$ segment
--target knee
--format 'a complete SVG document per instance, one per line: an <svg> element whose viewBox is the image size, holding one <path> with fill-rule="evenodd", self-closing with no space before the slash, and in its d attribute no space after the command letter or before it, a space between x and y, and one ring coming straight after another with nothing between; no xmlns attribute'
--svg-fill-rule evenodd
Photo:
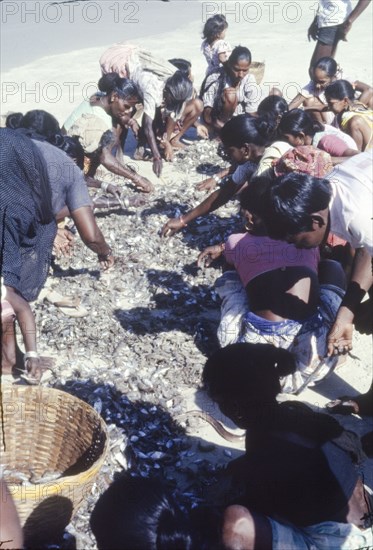
<svg viewBox="0 0 373 550"><path fill-rule="evenodd" d="M318 267L319 279L320 284L331 284L336 286L344 290L346 289L346 277L343 269L340 263L334 260L327 259L320 262Z"/></svg>
<svg viewBox="0 0 373 550"><path fill-rule="evenodd" d="M202 113L204 108L203 103L199 98L194 98L196 99L189 100L188 105L190 112L191 116L200 116Z"/></svg>
<svg viewBox="0 0 373 550"><path fill-rule="evenodd" d="M239 505L232 505L225 510L223 520L223 530L222 535L224 547L230 550L244 550L250 548L254 548L255 538L255 525L253 516L247 508Z"/></svg>

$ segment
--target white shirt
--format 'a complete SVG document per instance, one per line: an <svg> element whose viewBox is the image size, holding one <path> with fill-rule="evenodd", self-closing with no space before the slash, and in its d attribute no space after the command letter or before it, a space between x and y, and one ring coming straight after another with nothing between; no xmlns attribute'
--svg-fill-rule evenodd
<svg viewBox="0 0 373 550"><path fill-rule="evenodd" d="M351 0L319 0L319 5L317 13L317 23L319 28L324 27L328 27L338 25L344 22L350 14L352 10Z"/></svg>
<svg viewBox="0 0 373 550"><path fill-rule="evenodd" d="M221 65L219 58L220 53L225 53L228 59L232 51L232 46L226 41L222 39L216 40L211 46L206 40L202 41L201 50L207 62L208 66L206 70L206 75L208 75L212 72L216 71Z"/></svg>
<svg viewBox="0 0 373 550"><path fill-rule="evenodd" d="M235 116L246 113L251 113L256 112L259 104L262 99L262 90L256 83L255 77L249 73L240 81L236 91L238 100L236 108L232 116ZM220 84L224 76L222 72L215 72L207 77L205 85L205 92L203 96L203 100L204 108L209 107L213 108L218 114L222 112L223 107L222 98L220 93ZM224 89L233 86L231 80L228 75L224 84Z"/></svg>
<svg viewBox="0 0 373 550"><path fill-rule="evenodd" d="M332 192L332 198L329 205L331 222L330 231L349 242L353 248L365 247L373 257L373 234L372 230L373 210L372 178L373 170L373 160L372 151L367 151L349 158L344 162L336 166L327 178L331 182Z"/></svg>

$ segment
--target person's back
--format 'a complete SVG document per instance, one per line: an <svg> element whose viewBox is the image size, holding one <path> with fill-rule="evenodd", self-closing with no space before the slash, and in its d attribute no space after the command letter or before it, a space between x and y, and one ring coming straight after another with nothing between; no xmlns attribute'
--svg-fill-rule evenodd
<svg viewBox="0 0 373 550"><path fill-rule="evenodd" d="M321 438L324 416L313 412L306 406L300 403L292 402L274 406L257 429L254 423L252 430L248 431L246 443L247 453L245 459L245 478L246 494L243 500L243 504L263 514L301 526L308 526L327 521L346 522L348 513L347 503L352 495L358 480L358 473L348 452L341 447L337 438L335 441ZM309 425L311 420L320 439L307 433L307 427L302 431L302 422ZM277 418L273 421L269 415Z"/></svg>
<svg viewBox="0 0 373 550"><path fill-rule="evenodd" d="M228 263L234 266L247 293L251 312L268 320L281 321L285 319L303 320L315 313L318 304L319 288L317 272L317 268L320 256L317 249L299 251L294 245L274 240L267 236L248 232L244 234L234 234L229 237L225 247L225 257Z"/></svg>

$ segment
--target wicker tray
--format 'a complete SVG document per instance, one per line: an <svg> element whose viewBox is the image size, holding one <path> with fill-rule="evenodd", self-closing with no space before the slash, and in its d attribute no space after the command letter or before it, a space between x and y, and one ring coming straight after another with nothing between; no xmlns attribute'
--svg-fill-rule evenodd
<svg viewBox="0 0 373 550"><path fill-rule="evenodd" d="M0 462L3 466L4 476L14 500L24 531L25 540L27 544L48 540L62 532L90 490L106 456L108 445L108 437L105 423L92 407L79 399L67 393L49 388L26 386L2 386L2 410L3 430L0 436ZM60 473L61 477L52 481L35 482L42 477L47 476L52 472ZM22 473L26 477L23 481L19 478Z"/></svg>
<svg viewBox="0 0 373 550"><path fill-rule="evenodd" d="M256 82L259 86L263 78L265 69L265 63L263 62L258 62L252 61L250 65L249 72L251 74L255 77Z"/></svg>

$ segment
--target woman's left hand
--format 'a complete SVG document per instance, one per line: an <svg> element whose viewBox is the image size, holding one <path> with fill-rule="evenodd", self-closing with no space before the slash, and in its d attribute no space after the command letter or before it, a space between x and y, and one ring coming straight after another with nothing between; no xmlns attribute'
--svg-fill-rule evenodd
<svg viewBox="0 0 373 550"><path fill-rule="evenodd" d="M70 256L73 249L74 243L74 235L68 229L62 228L58 228L56 236L53 245L53 251L57 257L66 256Z"/></svg>

